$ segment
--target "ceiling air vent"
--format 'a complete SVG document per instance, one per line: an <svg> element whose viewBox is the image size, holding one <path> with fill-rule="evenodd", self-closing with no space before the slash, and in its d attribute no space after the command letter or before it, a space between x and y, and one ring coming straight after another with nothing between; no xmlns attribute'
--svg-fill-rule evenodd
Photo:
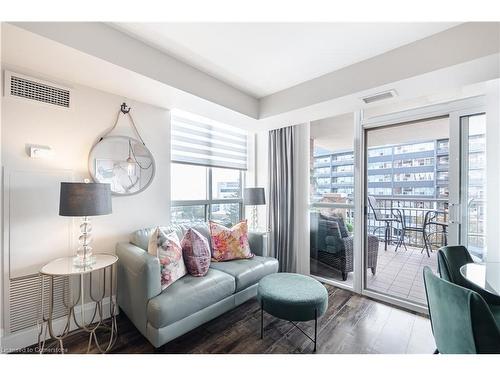
<svg viewBox="0 0 500 375"><path fill-rule="evenodd" d="M54 105L61 108L70 108L70 89L37 79L12 72L5 72L5 83L6 85L5 92L7 96L26 99L47 104Z"/></svg>
<svg viewBox="0 0 500 375"><path fill-rule="evenodd" d="M397 96L397 92L394 90L390 90L388 91L382 92L365 97L361 98L366 104L369 104L378 101L389 99L394 97Z"/></svg>

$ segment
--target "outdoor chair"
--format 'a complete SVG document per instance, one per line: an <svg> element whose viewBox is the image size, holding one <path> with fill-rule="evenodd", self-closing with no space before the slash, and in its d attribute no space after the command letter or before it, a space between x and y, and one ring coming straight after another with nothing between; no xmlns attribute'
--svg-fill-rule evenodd
<svg viewBox="0 0 500 375"><path fill-rule="evenodd" d="M384 250L387 251L388 244L392 238L393 224L399 222L398 218L394 217L391 215L384 214L378 206L376 198L373 196L368 196L368 203L374 214L375 220L379 222L383 222L384 224L375 228L373 231L373 235L376 235L376 231L383 229L384 231Z"/></svg>

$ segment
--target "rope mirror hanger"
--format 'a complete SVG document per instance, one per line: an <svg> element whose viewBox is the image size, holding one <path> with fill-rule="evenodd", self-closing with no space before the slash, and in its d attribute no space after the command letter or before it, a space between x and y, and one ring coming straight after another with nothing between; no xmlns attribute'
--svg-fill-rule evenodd
<svg viewBox="0 0 500 375"><path fill-rule="evenodd" d="M122 103L117 115L116 120L111 128L102 135L92 148L89 157L89 170L95 182L111 183L113 195L129 195L139 193L148 187L153 179L155 170L154 159L146 146L144 141L139 132L131 112L131 108L126 103ZM136 137L114 135L110 135L116 128L121 116L125 116L129 119L131 127Z"/></svg>

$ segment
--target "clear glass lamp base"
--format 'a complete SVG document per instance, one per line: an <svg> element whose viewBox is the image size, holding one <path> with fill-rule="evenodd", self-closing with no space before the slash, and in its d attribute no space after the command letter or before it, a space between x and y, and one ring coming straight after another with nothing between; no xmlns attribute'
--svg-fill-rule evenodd
<svg viewBox="0 0 500 375"><path fill-rule="evenodd" d="M80 225L80 229L81 233L79 237L79 246L77 250L77 255L74 257L73 264L75 267L82 268L88 267L93 265L96 261L95 257L92 254L92 248L91 246L92 238L91 234L92 230L91 222L89 217L83 217Z"/></svg>
<svg viewBox="0 0 500 375"><path fill-rule="evenodd" d="M85 268L93 265L96 263L96 259L95 256L91 255L92 256L86 257L84 258L79 256L75 256L73 259L73 265L78 268Z"/></svg>

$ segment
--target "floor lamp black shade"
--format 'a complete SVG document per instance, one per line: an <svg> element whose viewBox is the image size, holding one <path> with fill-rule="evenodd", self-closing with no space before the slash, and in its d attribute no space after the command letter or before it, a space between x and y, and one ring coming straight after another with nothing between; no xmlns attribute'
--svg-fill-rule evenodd
<svg viewBox="0 0 500 375"><path fill-rule="evenodd" d="M110 184L100 183L83 183L61 182L60 197L59 216L74 216L81 217L112 214L112 205Z"/></svg>
<svg viewBox="0 0 500 375"><path fill-rule="evenodd" d="M264 188L259 187L256 187L252 188L245 188L244 191L244 204L253 206L256 205L264 205L266 204L265 199L265 193Z"/></svg>

